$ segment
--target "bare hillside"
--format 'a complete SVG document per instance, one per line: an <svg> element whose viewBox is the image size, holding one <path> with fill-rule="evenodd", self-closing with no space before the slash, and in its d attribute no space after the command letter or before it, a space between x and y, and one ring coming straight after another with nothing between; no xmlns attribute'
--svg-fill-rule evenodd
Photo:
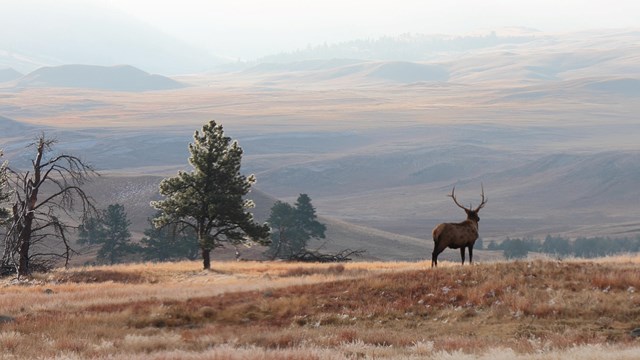
<svg viewBox="0 0 640 360"><path fill-rule="evenodd" d="M110 67L87 65L64 65L55 67L43 67L28 74L16 81L16 87L20 88L31 87L43 87L56 88L60 87L94 89L114 91L141 91L164 90L181 88L185 85L162 75L150 74L131 66L114 66Z"/></svg>
<svg viewBox="0 0 640 360"><path fill-rule="evenodd" d="M362 59L322 59L257 64L249 69L180 77L195 86L158 92L126 92L38 87L15 91L4 85L0 88L0 115L15 120L10 127L23 126L25 134L0 135L7 159L20 168L30 161L21 149L40 128L60 139L60 150L78 153L100 170L127 176L168 176L187 166L187 146L193 133L211 118L223 124L228 135L239 141L244 150L243 171L257 174L259 189L274 198L293 201L299 193L309 193L322 216L373 229L397 235L412 253L418 249L410 239L428 239L431 230L438 222L463 220L463 215L446 196L455 183L465 202L476 202L483 183L490 202L481 214L480 233L483 238L501 240L509 236L636 236L640 233L638 145L638 54L639 32L627 30L563 34L531 34L521 41L495 44L462 52L442 52L433 57L408 60ZM388 254L394 253L395 242L390 240ZM359 241L367 243L367 235L362 233ZM137 215L141 224L146 215Z"/></svg>

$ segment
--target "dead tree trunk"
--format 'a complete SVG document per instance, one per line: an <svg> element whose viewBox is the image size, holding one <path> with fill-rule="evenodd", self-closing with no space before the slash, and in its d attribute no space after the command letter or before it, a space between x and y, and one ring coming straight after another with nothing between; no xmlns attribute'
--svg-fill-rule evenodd
<svg viewBox="0 0 640 360"><path fill-rule="evenodd" d="M65 154L52 157L46 156L55 141L42 135L35 142L36 155L32 162L32 170L23 173L10 169L14 197L12 209L13 215L9 229L5 236L5 250L2 267L15 266L18 276L28 275L34 268L33 259L41 257L42 264L52 264L51 257L62 257L68 262L71 251L68 241L68 232L76 227L61 221L61 216L82 218L95 210L91 200L79 186L95 174L92 168L77 157ZM34 247L40 242L45 242L38 247L42 250L45 243L48 248L61 249L59 254L48 250L34 253ZM73 210L77 201L83 206L78 216ZM51 244L53 240L61 241L61 245Z"/></svg>

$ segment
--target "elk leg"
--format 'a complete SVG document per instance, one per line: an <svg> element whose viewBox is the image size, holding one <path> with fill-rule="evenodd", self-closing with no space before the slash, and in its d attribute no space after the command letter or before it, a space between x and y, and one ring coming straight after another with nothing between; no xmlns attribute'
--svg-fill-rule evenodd
<svg viewBox="0 0 640 360"><path fill-rule="evenodd" d="M461 257L462 261L462 265L464 265L465 259L465 248L464 246L460 248Z"/></svg>
<svg viewBox="0 0 640 360"><path fill-rule="evenodd" d="M469 246L469 263L472 264L473 252L473 245Z"/></svg>
<svg viewBox="0 0 640 360"><path fill-rule="evenodd" d="M439 254L443 252L446 247L447 246L443 247L438 244L440 243L436 243L432 254L432 260L431 267L437 267L437 259Z"/></svg>

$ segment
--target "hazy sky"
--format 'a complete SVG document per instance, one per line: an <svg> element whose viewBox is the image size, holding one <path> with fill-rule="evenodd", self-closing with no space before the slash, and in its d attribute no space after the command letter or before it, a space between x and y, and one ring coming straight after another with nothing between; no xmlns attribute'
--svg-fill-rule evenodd
<svg viewBox="0 0 640 360"><path fill-rule="evenodd" d="M383 35L395 35L405 33L435 33L462 34L484 29L514 26L529 27L551 32L603 28L640 27L640 1L634 0L449 0L399 0L387 1L365 0L176 0L94 0L109 4L166 32L217 54L234 57L251 58L313 45L362 38L376 38Z"/></svg>

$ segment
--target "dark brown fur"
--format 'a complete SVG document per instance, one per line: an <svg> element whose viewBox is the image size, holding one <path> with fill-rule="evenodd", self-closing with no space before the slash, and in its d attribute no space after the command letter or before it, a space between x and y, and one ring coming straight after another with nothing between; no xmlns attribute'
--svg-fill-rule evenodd
<svg viewBox="0 0 640 360"><path fill-rule="evenodd" d="M436 226L432 231L434 243L434 249L432 255L432 261L431 266L437 266L437 256L447 248L460 249L462 264L465 262L465 248L469 248L469 262L472 263L473 255L473 248L478 236L478 223L480 219L478 215L479 210L485 205L487 201L484 196L484 189L482 192L482 200L480 205L475 209L462 207L457 201L455 197L455 186L449 196L452 197L455 204L464 209L467 215L467 219L460 223L442 223Z"/></svg>

